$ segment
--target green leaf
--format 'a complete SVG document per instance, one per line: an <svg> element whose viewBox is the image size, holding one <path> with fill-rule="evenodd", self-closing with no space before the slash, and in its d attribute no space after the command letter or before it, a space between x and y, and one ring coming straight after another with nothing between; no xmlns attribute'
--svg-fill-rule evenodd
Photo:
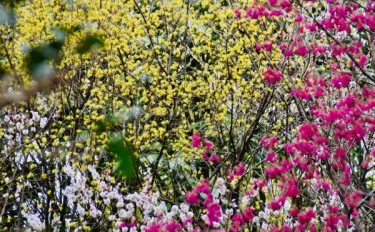
<svg viewBox="0 0 375 232"><path fill-rule="evenodd" d="M42 79L45 77L49 77L53 74L54 68L48 63L51 61L58 61L60 58L60 52L64 44L66 35L64 31L60 29L53 29L54 32L57 38L56 40L49 43L47 43L35 48L33 48L28 52L27 63L27 68L29 69L31 76L35 79Z"/></svg>
<svg viewBox="0 0 375 232"><path fill-rule="evenodd" d="M116 158L117 164L115 169L120 175L126 178L134 178L136 173L135 172L134 157L134 153L132 147L124 142L123 138L120 136L116 136L118 137L113 137L110 141L108 147L110 152L116 154Z"/></svg>
<svg viewBox="0 0 375 232"><path fill-rule="evenodd" d="M94 49L97 49L103 47L104 43L103 43L102 39L99 38L95 36L89 35L91 36L87 36L80 44L77 48L76 50L79 54L83 54L90 51Z"/></svg>

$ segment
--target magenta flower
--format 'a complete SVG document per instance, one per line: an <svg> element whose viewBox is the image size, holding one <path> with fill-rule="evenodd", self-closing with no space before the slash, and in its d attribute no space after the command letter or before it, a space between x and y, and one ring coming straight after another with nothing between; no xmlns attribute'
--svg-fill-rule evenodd
<svg viewBox="0 0 375 232"><path fill-rule="evenodd" d="M191 145L192 147L197 148L202 146L201 135L198 131L197 133L196 133L192 136L192 140Z"/></svg>
<svg viewBox="0 0 375 232"><path fill-rule="evenodd" d="M158 224L154 224L156 225L153 225L145 229L146 232L161 232L161 226Z"/></svg>
<svg viewBox="0 0 375 232"><path fill-rule="evenodd" d="M260 142L264 147L264 148L268 150L268 149L276 147L279 143L278 139L276 139L278 138L274 136L268 137L266 136L261 138Z"/></svg>
<svg viewBox="0 0 375 232"><path fill-rule="evenodd" d="M312 219L316 217L316 214L314 210L310 209L309 209L305 212L300 212L298 215L298 221L302 224L304 224L308 222Z"/></svg>
<svg viewBox="0 0 375 232"><path fill-rule="evenodd" d="M268 0L269 5L271 6L275 6L276 5L278 1L276 0Z"/></svg>
<svg viewBox="0 0 375 232"><path fill-rule="evenodd" d="M255 49L258 53L259 52L262 50L262 46L260 44L256 44Z"/></svg>
<svg viewBox="0 0 375 232"><path fill-rule="evenodd" d="M273 179L277 177L280 173L280 171L278 167L269 167L271 168L266 168L265 171L268 177L268 178Z"/></svg>
<svg viewBox="0 0 375 232"><path fill-rule="evenodd" d="M195 204L199 204L200 203L200 199L199 201L197 193L193 192L189 192L188 194L187 192L186 198L186 202L193 205Z"/></svg>
<svg viewBox="0 0 375 232"><path fill-rule="evenodd" d="M332 78L331 83L334 87L339 89L348 87L350 80L351 82L351 77L347 74L343 73L345 74L339 75L341 76L336 76Z"/></svg>
<svg viewBox="0 0 375 232"><path fill-rule="evenodd" d="M355 208L358 206L363 197L361 192L357 191L357 192L350 193L346 193L345 196L345 202L349 207L354 209Z"/></svg>
<svg viewBox="0 0 375 232"><path fill-rule="evenodd" d="M270 11L270 14L268 15L272 17L273 16L277 17L283 15L283 12L280 10L274 10Z"/></svg>
<svg viewBox="0 0 375 232"><path fill-rule="evenodd" d="M235 175L238 176L242 176L246 170L245 166L241 163L237 165L235 169Z"/></svg>
<svg viewBox="0 0 375 232"><path fill-rule="evenodd" d="M282 0L280 4L281 8L283 8L286 12L290 12L292 7L291 3L287 0L283 0L283 2Z"/></svg>
<svg viewBox="0 0 375 232"><path fill-rule="evenodd" d="M210 226L213 226L213 223L218 222L220 221L221 213L221 208L219 204L217 203L213 203L206 207L206 208Z"/></svg>
<svg viewBox="0 0 375 232"><path fill-rule="evenodd" d="M268 153L265 159L265 160L271 163L277 162L278 161L278 157L276 153L277 152L272 151L268 152Z"/></svg>
<svg viewBox="0 0 375 232"><path fill-rule="evenodd" d="M291 57L293 55L293 51L290 49L285 50L283 51L283 55L286 57Z"/></svg>
<svg viewBox="0 0 375 232"><path fill-rule="evenodd" d="M120 222L119 227L120 228L125 228L126 227L126 223L124 222Z"/></svg>
<svg viewBox="0 0 375 232"><path fill-rule="evenodd" d="M212 142L208 140L206 140L204 141L204 145L205 145L207 149L212 149L214 146Z"/></svg>
<svg viewBox="0 0 375 232"><path fill-rule="evenodd" d="M205 152L203 152L202 157L204 160L209 160L209 155Z"/></svg>
<svg viewBox="0 0 375 232"><path fill-rule="evenodd" d="M241 11L239 9L235 9L234 12L236 16L237 19L240 19L241 17Z"/></svg>
<svg viewBox="0 0 375 232"><path fill-rule="evenodd" d="M219 156L217 155L212 155L209 160L210 161L214 163L220 163L221 160Z"/></svg>
<svg viewBox="0 0 375 232"><path fill-rule="evenodd" d="M299 211L297 207L293 206L290 210L289 214L293 217L296 217L298 215Z"/></svg>
<svg viewBox="0 0 375 232"><path fill-rule="evenodd" d="M300 15L299 15L295 18L295 22L298 23L299 23L303 21L303 17Z"/></svg>
<svg viewBox="0 0 375 232"><path fill-rule="evenodd" d="M166 226L166 230L169 232L176 232L182 229L183 227L178 223L174 221L170 223Z"/></svg>
<svg viewBox="0 0 375 232"><path fill-rule="evenodd" d="M280 196L280 197L274 200L269 203L269 207L273 210L278 210L282 207L283 207L285 202L285 198L284 196Z"/></svg>
<svg viewBox="0 0 375 232"><path fill-rule="evenodd" d="M299 47L295 50L295 54L300 56L304 56L308 54L309 54L309 50L306 48L307 47L303 45Z"/></svg>
<svg viewBox="0 0 375 232"><path fill-rule="evenodd" d="M248 221L252 220L254 216L253 212L253 208L249 207L247 208L246 209L243 214L244 218Z"/></svg>
<svg viewBox="0 0 375 232"><path fill-rule="evenodd" d="M297 182L295 178L292 178L288 181L288 185L286 187L285 196L287 197L291 197L293 198L297 197L300 193L300 191L297 185Z"/></svg>
<svg viewBox="0 0 375 232"><path fill-rule="evenodd" d="M270 41L268 41L264 43L263 46L266 51L271 51L273 47L273 43Z"/></svg>
<svg viewBox="0 0 375 232"><path fill-rule="evenodd" d="M264 76L264 80L269 84L273 85L277 83L281 80L282 76L282 74L280 72L273 70L269 68L265 71Z"/></svg>

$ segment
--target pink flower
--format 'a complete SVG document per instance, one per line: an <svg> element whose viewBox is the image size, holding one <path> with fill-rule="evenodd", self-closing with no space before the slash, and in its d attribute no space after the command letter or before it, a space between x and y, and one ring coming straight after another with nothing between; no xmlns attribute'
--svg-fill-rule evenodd
<svg viewBox="0 0 375 232"><path fill-rule="evenodd" d="M255 49L258 53L259 52L262 50L262 46L260 44L256 44Z"/></svg>
<svg viewBox="0 0 375 232"><path fill-rule="evenodd" d="M153 225L145 229L146 232L161 232L161 226L158 224L154 224L156 225Z"/></svg>
<svg viewBox="0 0 375 232"><path fill-rule="evenodd" d="M279 144L279 142L276 136L266 137L266 136L261 138L260 142L264 147L264 148L268 150L268 149L273 148Z"/></svg>
<svg viewBox="0 0 375 232"><path fill-rule="evenodd" d="M174 221L170 223L166 226L166 230L169 232L178 232L176 231L182 230L183 227L178 223Z"/></svg>
<svg viewBox="0 0 375 232"><path fill-rule="evenodd" d="M186 202L190 204L198 204L200 203L200 199L199 201L197 193L193 192L189 192L188 194L187 192L186 198Z"/></svg>
<svg viewBox="0 0 375 232"><path fill-rule="evenodd" d="M126 223L124 222L120 222L119 227L120 228L125 228L126 227Z"/></svg>
<svg viewBox="0 0 375 232"><path fill-rule="evenodd" d="M241 213L239 213L235 214L232 218L232 221L234 225L239 224L240 226L245 224L246 223L244 217Z"/></svg>
<svg viewBox="0 0 375 232"><path fill-rule="evenodd" d="M295 178L291 178L288 182L288 184L286 186L285 196L287 197L291 197L293 198L297 197L300 193L300 191L297 185L297 182Z"/></svg>
<svg viewBox="0 0 375 232"><path fill-rule="evenodd" d="M265 171L267 175L270 179L273 179L277 177L280 173L280 171L278 167L269 167L271 168L266 168Z"/></svg>
<svg viewBox="0 0 375 232"><path fill-rule="evenodd" d="M253 209L250 207L248 207L244 212L243 214L244 218L248 221L252 220L254 216L253 213Z"/></svg>
<svg viewBox="0 0 375 232"><path fill-rule="evenodd" d="M314 210L310 209L309 209L305 212L300 212L298 215L298 221L302 224L304 224L308 222L312 219L316 217L316 214Z"/></svg>
<svg viewBox="0 0 375 232"><path fill-rule="evenodd" d="M298 90L292 90L290 94L291 96L299 98L307 101L310 100L311 96L309 92L305 89L302 89Z"/></svg>
<svg viewBox="0 0 375 232"><path fill-rule="evenodd" d="M235 175L238 176L242 176L246 170L244 165L241 163L240 164L239 163L235 169Z"/></svg>
<svg viewBox="0 0 375 232"><path fill-rule="evenodd" d="M280 10L274 10L270 11L270 14L268 14L272 17L273 16L277 17L283 15L283 12Z"/></svg>
<svg viewBox="0 0 375 232"><path fill-rule="evenodd" d="M342 184L348 186L349 186L351 181L350 176L350 166L346 165L344 169L344 171L342 180Z"/></svg>
<svg viewBox="0 0 375 232"><path fill-rule="evenodd" d="M299 211L297 207L293 206L290 210L290 212L289 212L292 217L296 217L298 215Z"/></svg>
<svg viewBox="0 0 375 232"><path fill-rule="evenodd" d="M331 83L334 87L339 89L348 87L350 80L351 82L351 77L347 74L344 73L344 74L332 78Z"/></svg>
<svg viewBox="0 0 375 232"><path fill-rule="evenodd" d="M281 80L282 76L282 74L280 72L273 70L269 68L265 71L264 78L264 80L269 84L273 85L277 83Z"/></svg>
<svg viewBox="0 0 375 232"><path fill-rule="evenodd" d="M295 18L295 22L298 23L299 23L303 21L303 17L300 15L299 15Z"/></svg>
<svg viewBox="0 0 375 232"><path fill-rule="evenodd" d="M236 16L237 19L240 19L241 17L241 11L239 9L235 9L234 12Z"/></svg>
<svg viewBox="0 0 375 232"><path fill-rule="evenodd" d="M214 146L212 142L208 140L206 140L204 141L204 145L205 145L207 149L212 149Z"/></svg>
<svg viewBox="0 0 375 232"><path fill-rule="evenodd" d="M209 160L210 161L214 163L220 163L221 160L219 156L217 155L212 155Z"/></svg>
<svg viewBox="0 0 375 232"><path fill-rule="evenodd" d="M268 41L264 43L263 46L266 51L271 51L273 47L273 43L270 41Z"/></svg>
<svg viewBox="0 0 375 232"><path fill-rule="evenodd" d="M198 131L197 133L196 133L192 136L192 140L191 145L192 147L197 148L202 146L201 135Z"/></svg>
<svg viewBox="0 0 375 232"><path fill-rule="evenodd" d="M269 152L268 153L265 159L265 160L271 163L273 163L277 161L278 161L278 157L276 153L277 152L271 151Z"/></svg>
<svg viewBox="0 0 375 232"><path fill-rule="evenodd" d="M283 206L285 202L285 197L281 196L279 198L274 200L269 203L269 207L273 210L279 210L282 206L283 208Z"/></svg>
<svg viewBox="0 0 375 232"><path fill-rule="evenodd" d="M304 56L308 54L309 54L309 50L303 45L299 47L295 50L295 54L299 55L300 56Z"/></svg>
<svg viewBox="0 0 375 232"><path fill-rule="evenodd" d="M367 56L366 55L362 55L359 61L359 65L363 68L365 65L367 60Z"/></svg>
<svg viewBox="0 0 375 232"><path fill-rule="evenodd" d="M209 160L209 155L205 152L203 152L202 157L204 160Z"/></svg>
<svg viewBox="0 0 375 232"><path fill-rule="evenodd" d="M283 55L286 57L291 57L293 55L293 51L290 49L286 49L288 50L283 51Z"/></svg>
<svg viewBox="0 0 375 232"><path fill-rule="evenodd" d="M284 172L286 172L290 171L293 167L293 166L292 162L291 162L287 160L283 159L281 162L281 165Z"/></svg>
<svg viewBox="0 0 375 232"><path fill-rule="evenodd" d="M228 172L228 176L229 182L232 182L234 178L234 176L233 172L229 170Z"/></svg>
<svg viewBox="0 0 375 232"><path fill-rule="evenodd" d="M194 190L198 193L206 193L204 194L209 195L211 191L210 190L209 185L209 181L207 180L202 180L199 185L195 186Z"/></svg>
<svg viewBox="0 0 375 232"><path fill-rule="evenodd" d="M318 136L318 129L316 124L310 123L306 123L302 125L299 130L299 134L300 138L304 140L308 140L312 139L317 136Z"/></svg>
<svg viewBox="0 0 375 232"><path fill-rule="evenodd" d="M268 0L270 6L275 6L277 4L277 0Z"/></svg>
<svg viewBox="0 0 375 232"><path fill-rule="evenodd" d="M221 208L219 204L217 203L213 203L209 205L206 208L210 226L213 226L214 223L220 221L221 213Z"/></svg>
<svg viewBox="0 0 375 232"><path fill-rule="evenodd" d="M287 12L291 11L292 6L290 2L287 0L283 0L283 2L282 0L280 4L281 8L282 8Z"/></svg>
<svg viewBox="0 0 375 232"><path fill-rule="evenodd" d="M284 149L287 154L291 154L295 153L295 149L293 145L291 144L285 144L283 148L284 148Z"/></svg>
<svg viewBox="0 0 375 232"><path fill-rule="evenodd" d="M363 197L361 192L357 191L358 192L350 193L346 193L345 196L345 203L351 208L356 208L362 199Z"/></svg>

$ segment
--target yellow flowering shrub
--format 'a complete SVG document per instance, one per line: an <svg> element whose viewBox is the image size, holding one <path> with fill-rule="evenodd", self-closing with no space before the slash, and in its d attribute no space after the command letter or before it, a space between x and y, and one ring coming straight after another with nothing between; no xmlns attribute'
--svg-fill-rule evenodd
<svg viewBox="0 0 375 232"><path fill-rule="evenodd" d="M212 152L219 156L224 166L233 167L243 161L257 163L262 159L254 155L259 148L258 142L263 133L276 133L287 124L293 124L291 115L298 110L287 113L285 118L271 119L272 110L283 109L283 91L296 84L289 78L284 78L280 87L269 86L263 79L266 68L276 69L284 65L280 48L271 44L270 52L258 51L256 46L278 40L283 28L276 22L263 18L261 24L253 20L237 19L233 10L250 6L251 2L239 0L234 2L221 0L187 1L178 0L162 1L142 1L37 0L21 2L14 9L17 18L15 24L1 24L0 67L7 73L1 81L0 104L3 108L0 134L2 149L0 172L6 180L0 182L1 193L7 194L0 204L1 215L0 226L6 230L26 223L37 231L42 228L33 227L29 217L39 209L45 212L43 228L48 231L57 226L63 231L68 228L88 231L95 229L102 231L117 227L115 220L107 220L117 206L103 203L100 192L116 186L119 192L138 190L145 184L139 176L146 172L150 173L151 185L158 189L163 199L174 202L201 178L214 178L226 174L217 171L215 162L202 160L202 150L192 148L190 144L192 135L197 131L205 132L203 136L216 144ZM134 150L137 179L122 181L116 174L111 177L116 167L116 158L109 145L113 136L120 136ZM88 183L90 196L75 192L81 203L68 199L72 195L65 190L74 179ZM4 220L5 211L17 216ZM38 51L47 53L46 57L39 58ZM290 64L290 68L296 68L304 64L299 64ZM37 57L44 62L35 64ZM23 207L22 215L16 213ZM93 208L93 204L99 212L99 216ZM82 208L83 212L76 214Z"/></svg>

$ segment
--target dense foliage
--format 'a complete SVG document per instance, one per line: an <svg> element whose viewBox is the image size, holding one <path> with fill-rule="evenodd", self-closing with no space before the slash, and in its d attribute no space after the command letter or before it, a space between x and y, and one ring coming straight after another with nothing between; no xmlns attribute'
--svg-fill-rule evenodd
<svg viewBox="0 0 375 232"><path fill-rule="evenodd" d="M32 0L0 5L0 118L0 176L0 228L7 232L25 229L32 231L354 231L371 231L375 229L375 152L374 141L375 121L374 57L375 1L297 1L281 0L257 1L194 0L144 1Z"/></svg>

